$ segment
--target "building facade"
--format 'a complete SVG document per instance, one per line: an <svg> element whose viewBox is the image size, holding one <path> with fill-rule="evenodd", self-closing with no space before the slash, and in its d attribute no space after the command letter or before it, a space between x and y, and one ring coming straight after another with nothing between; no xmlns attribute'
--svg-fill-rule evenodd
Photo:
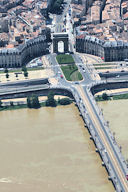
<svg viewBox="0 0 128 192"><path fill-rule="evenodd" d="M104 41L100 40L97 38L87 35L80 35L76 37L76 51L78 52L90 54L98 56L102 58L106 61L123 61L123 60L128 58L128 42L118 41Z"/></svg>
<svg viewBox="0 0 128 192"><path fill-rule="evenodd" d="M20 67L25 64L29 62L30 60L34 58L42 55L48 53L48 42L46 40L46 36L43 35L36 38L26 41L25 44L21 45L20 44L17 48L3 49L0 50L0 67L3 68Z"/></svg>

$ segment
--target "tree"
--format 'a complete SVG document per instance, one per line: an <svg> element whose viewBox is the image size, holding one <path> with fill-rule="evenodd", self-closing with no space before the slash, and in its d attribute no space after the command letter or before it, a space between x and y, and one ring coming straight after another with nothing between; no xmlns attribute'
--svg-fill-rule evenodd
<svg viewBox="0 0 128 192"><path fill-rule="evenodd" d="M10 103L10 106L14 106L14 104L12 100Z"/></svg>
<svg viewBox="0 0 128 192"><path fill-rule="evenodd" d="M71 103L70 99L68 98L64 98L60 99L59 103L62 105L67 105Z"/></svg>
<svg viewBox="0 0 128 192"><path fill-rule="evenodd" d="M22 69L23 72L27 72L27 70L26 66L23 66Z"/></svg>
<svg viewBox="0 0 128 192"><path fill-rule="evenodd" d="M5 67L4 73L8 73L8 69L6 68Z"/></svg>
<svg viewBox="0 0 128 192"><path fill-rule="evenodd" d="M28 108L32 108L31 103L31 99L29 95L27 98L27 106Z"/></svg>
<svg viewBox="0 0 128 192"><path fill-rule="evenodd" d="M7 72L6 74L6 78L8 79L9 78L9 74Z"/></svg>
<svg viewBox="0 0 128 192"><path fill-rule="evenodd" d="M51 90L48 94L48 99L46 101L46 106L50 106L55 107L56 106L56 102L54 98L54 94Z"/></svg>
<svg viewBox="0 0 128 192"><path fill-rule="evenodd" d="M34 95L30 96L28 96L27 99L27 104L28 108L35 108L36 109L40 107L40 105L39 101L38 96Z"/></svg>
<svg viewBox="0 0 128 192"><path fill-rule="evenodd" d="M16 77L17 79L18 77L18 73L15 73Z"/></svg>
<svg viewBox="0 0 128 192"><path fill-rule="evenodd" d="M34 95L32 97L32 107L35 108L39 108L40 106L40 105L39 101L38 96Z"/></svg>
<svg viewBox="0 0 128 192"><path fill-rule="evenodd" d="M24 77L28 77L28 72L26 70L24 73Z"/></svg>
<svg viewBox="0 0 128 192"><path fill-rule="evenodd" d="M62 5L61 5L63 2L63 0L54 0L54 1L51 7L50 11L53 13L59 13L61 11L62 12L61 8L62 10Z"/></svg>
<svg viewBox="0 0 128 192"><path fill-rule="evenodd" d="M72 68L72 66L70 64L69 67L70 71Z"/></svg>
<svg viewBox="0 0 128 192"><path fill-rule="evenodd" d="M60 103L60 97L58 97L58 103Z"/></svg>
<svg viewBox="0 0 128 192"><path fill-rule="evenodd" d="M108 95L105 93L102 94L102 99L104 100L108 100Z"/></svg>
<svg viewBox="0 0 128 192"><path fill-rule="evenodd" d="M0 109L2 106L2 101L0 99Z"/></svg>

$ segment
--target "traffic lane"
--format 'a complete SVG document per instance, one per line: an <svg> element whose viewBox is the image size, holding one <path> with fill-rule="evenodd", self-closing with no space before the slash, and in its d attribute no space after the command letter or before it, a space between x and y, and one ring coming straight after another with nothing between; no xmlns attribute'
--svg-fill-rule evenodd
<svg viewBox="0 0 128 192"><path fill-rule="evenodd" d="M72 55L75 61L75 62L83 76L86 81L86 83L89 83L91 80L92 82L92 80L89 73L88 72L88 71L85 66L82 65L82 61L77 54L74 54Z"/></svg>
<svg viewBox="0 0 128 192"><path fill-rule="evenodd" d="M120 76L112 77L108 77L104 78L106 77L100 79L108 81L111 80L109 81L113 80L117 81L124 80L128 80L128 75L124 75Z"/></svg>
<svg viewBox="0 0 128 192"><path fill-rule="evenodd" d="M61 69L59 64L57 62L54 55L52 55L50 56L53 67L54 65L55 67L53 69L56 75L58 74L59 77L61 77L61 76L63 73ZM60 80L64 82L62 83L65 83L67 86L67 83L65 79L66 78L60 78Z"/></svg>

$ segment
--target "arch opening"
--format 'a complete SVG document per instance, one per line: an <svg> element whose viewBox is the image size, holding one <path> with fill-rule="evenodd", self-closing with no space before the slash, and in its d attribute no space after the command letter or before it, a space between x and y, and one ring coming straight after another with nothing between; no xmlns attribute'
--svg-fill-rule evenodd
<svg viewBox="0 0 128 192"><path fill-rule="evenodd" d="M60 53L64 53L64 42L63 41L59 41L58 44L58 52Z"/></svg>

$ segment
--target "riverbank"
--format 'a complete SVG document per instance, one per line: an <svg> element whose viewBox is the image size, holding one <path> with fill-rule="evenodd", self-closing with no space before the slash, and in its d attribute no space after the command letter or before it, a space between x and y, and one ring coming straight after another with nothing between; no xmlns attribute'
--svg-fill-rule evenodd
<svg viewBox="0 0 128 192"><path fill-rule="evenodd" d="M96 101L100 101L113 100L128 99L128 88L124 88L126 89L119 89L111 90L107 90L100 92L99 91L96 95L95 93L95 97ZM104 100L104 94L106 94L106 98Z"/></svg>
<svg viewBox="0 0 128 192"><path fill-rule="evenodd" d="M23 109L28 108L27 103L27 98L14 98L16 99L11 99L1 100L2 104L2 107L0 107L0 111L9 110ZM68 105L72 103L74 101L68 97L59 95L56 95L55 98L56 103L56 107L60 105L63 105L63 104L60 103L60 100L63 99L67 99L67 98L69 99L69 103L65 104L64 105ZM47 98L46 96L41 96L40 98L39 96L40 107L47 107L49 106L46 106L46 102Z"/></svg>
<svg viewBox="0 0 128 192"><path fill-rule="evenodd" d="M113 100L127 99L128 99L128 93L124 93L126 94L122 94L110 96L107 95L107 99L103 99L103 97L101 96L97 96L95 97L96 101L100 102L99 101Z"/></svg>

